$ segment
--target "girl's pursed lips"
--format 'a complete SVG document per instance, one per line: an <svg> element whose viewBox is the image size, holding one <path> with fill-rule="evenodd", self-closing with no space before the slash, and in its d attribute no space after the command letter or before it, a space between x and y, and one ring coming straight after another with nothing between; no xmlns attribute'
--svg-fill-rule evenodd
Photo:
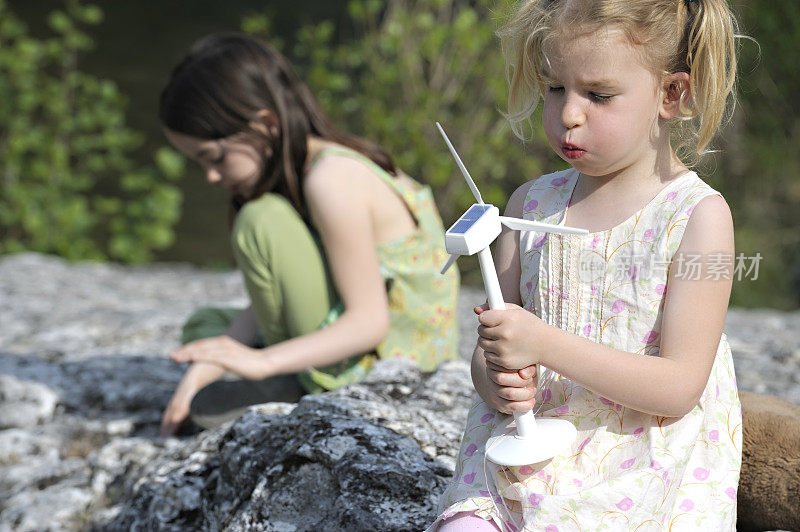
<svg viewBox="0 0 800 532"><path fill-rule="evenodd" d="M577 159L583 156L586 152L584 149L576 145L569 143L562 143L561 150L565 157L569 159Z"/></svg>
<svg viewBox="0 0 800 532"><path fill-rule="evenodd" d="M578 150L585 151L584 149L577 145L570 143L566 142L562 142L562 149L567 150Z"/></svg>

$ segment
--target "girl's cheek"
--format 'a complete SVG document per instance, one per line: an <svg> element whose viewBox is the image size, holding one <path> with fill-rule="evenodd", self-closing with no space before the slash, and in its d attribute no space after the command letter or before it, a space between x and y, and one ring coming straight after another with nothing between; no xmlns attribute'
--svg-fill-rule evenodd
<svg viewBox="0 0 800 532"><path fill-rule="evenodd" d="M553 149L560 151L560 144L561 140L559 135L558 126L558 112L553 105L544 105L542 118L544 131L549 142Z"/></svg>
<svg viewBox="0 0 800 532"><path fill-rule="evenodd" d="M551 130L546 130L545 132L548 143L552 150L558 155L563 158L561 147L561 141L558 135Z"/></svg>

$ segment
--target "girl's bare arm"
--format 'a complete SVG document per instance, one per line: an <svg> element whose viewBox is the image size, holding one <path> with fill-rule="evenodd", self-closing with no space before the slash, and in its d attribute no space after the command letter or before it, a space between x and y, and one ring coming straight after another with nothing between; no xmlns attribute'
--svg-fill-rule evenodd
<svg viewBox="0 0 800 532"><path fill-rule="evenodd" d="M583 386L615 402L643 412L670 417L684 415L695 406L705 387L713 364L723 328L732 282L732 262L724 276L718 279L706 278L707 270L702 272L700 279L682 278L674 264L669 273L663 312L659 356L645 356L612 348L547 325L521 309L500 313L484 312L480 318L486 328L480 332L488 359L507 367L521 366L532 358ZM706 264L715 253L732 259L734 254L733 227L729 209L722 197L714 196L702 200L694 209L675 257L701 256ZM655 338L643 339L643 345Z"/></svg>

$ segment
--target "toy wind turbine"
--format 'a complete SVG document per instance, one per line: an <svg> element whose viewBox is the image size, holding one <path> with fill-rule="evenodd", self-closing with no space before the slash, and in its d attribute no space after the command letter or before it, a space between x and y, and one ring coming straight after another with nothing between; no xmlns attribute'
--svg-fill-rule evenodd
<svg viewBox="0 0 800 532"><path fill-rule="evenodd" d="M443 269L442 274L453 264L460 255L472 255L477 253L490 309L505 310L505 306L489 245L500 235L502 225L514 230L582 234L588 234L587 230L542 223L521 219L501 216L497 207L484 203L474 182L438 121L437 126L478 203L471 206L445 233L445 245L450 257ZM568 447L575 439L577 432L573 424L567 420L552 418L535 418L533 411L514 413L516 434L513 427L507 427L487 440L486 457L491 461L504 466L519 466L536 463L551 458Z"/></svg>

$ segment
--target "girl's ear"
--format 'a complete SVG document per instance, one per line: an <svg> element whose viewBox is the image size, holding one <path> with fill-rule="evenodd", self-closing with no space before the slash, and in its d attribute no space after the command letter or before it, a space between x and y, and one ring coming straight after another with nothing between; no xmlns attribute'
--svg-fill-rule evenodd
<svg viewBox="0 0 800 532"><path fill-rule="evenodd" d="M278 117L274 112L267 109L261 109L256 114L256 119L249 123L250 127L270 137L278 137L280 130L280 123Z"/></svg>
<svg viewBox="0 0 800 532"><path fill-rule="evenodd" d="M691 94L690 77L688 73L684 72L676 72L664 76L662 81L661 90L661 100L659 106L659 117L666 119L670 119L680 115L685 115L691 101Z"/></svg>

